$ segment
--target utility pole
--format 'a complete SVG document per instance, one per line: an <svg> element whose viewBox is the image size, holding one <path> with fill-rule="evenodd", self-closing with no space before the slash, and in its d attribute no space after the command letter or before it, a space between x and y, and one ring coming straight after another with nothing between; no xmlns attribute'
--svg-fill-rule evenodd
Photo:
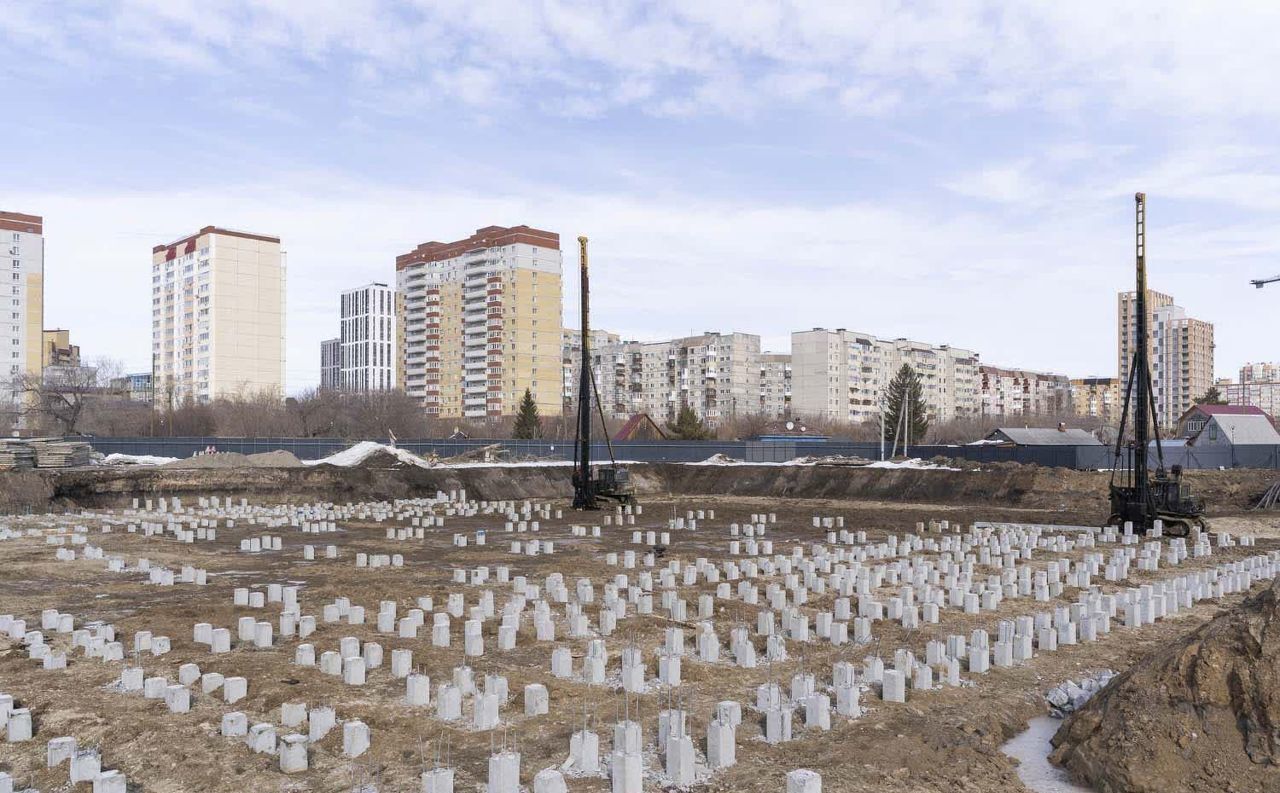
<svg viewBox="0 0 1280 793"><path fill-rule="evenodd" d="M1263 288L1266 284L1280 282L1280 275L1271 276L1273 277L1251 280L1250 283L1254 286L1259 289Z"/></svg>
<svg viewBox="0 0 1280 793"><path fill-rule="evenodd" d="M910 458L909 451L911 424L911 401L910 397L911 391L909 388L903 397L904 411L904 458Z"/></svg>
<svg viewBox="0 0 1280 793"><path fill-rule="evenodd" d="M880 405L879 417L880 423L880 454L879 459L884 462L885 458L885 416L883 400Z"/></svg>

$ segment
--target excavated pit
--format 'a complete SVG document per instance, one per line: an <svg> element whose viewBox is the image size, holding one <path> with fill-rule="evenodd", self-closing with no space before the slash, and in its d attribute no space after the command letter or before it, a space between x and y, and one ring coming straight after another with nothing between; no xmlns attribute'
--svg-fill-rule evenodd
<svg viewBox="0 0 1280 793"><path fill-rule="evenodd" d="M395 463L391 458L376 458L363 466L203 467L88 468L57 472L0 472L0 511L13 512L66 508L120 506L133 497L225 495L280 501L304 499L330 502L406 498L463 488L479 499L517 498L554 499L572 495L570 466L538 466L420 467ZM1000 464L977 470L956 470L828 466L635 464L629 466L639 496L755 497L950 505L990 505L1064 514L1095 514L1105 519L1108 473ZM1248 509L1275 479L1275 471L1241 470L1192 472L1187 475L1195 492L1205 498L1214 514L1232 514Z"/></svg>
<svg viewBox="0 0 1280 793"><path fill-rule="evenodd" d="M1170 791L1280 791L1280 585L1279 581L1187 635L1160 648L1121 675L1078 712L1069 717L1052 740L1056 748L1050 759L1102 793L1166 793Z"/></svg>

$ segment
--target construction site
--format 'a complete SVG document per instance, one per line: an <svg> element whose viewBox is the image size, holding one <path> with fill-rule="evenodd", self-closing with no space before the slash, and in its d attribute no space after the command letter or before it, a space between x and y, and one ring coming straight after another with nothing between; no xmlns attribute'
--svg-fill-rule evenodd
<svg viewBox="0 0 1280 793"><path fill-rule="evenodd" d="M1235 791L1280 790L1280 515L1274 469L1185 470L1166 461L1155 425L1143 318L1111 464L1099 470L918 458L879 461L801 458L765 464L720 457L685 463L626 463L598 450L590 365L586 238L580 238L583 353L572 460L425 459L399 446L368 442L305 462L287 451L98 461L74 444L10 450L37 463L0 476L0 791L420 791L424 793L702 790L825 791ZM1146 318L1144 196L1136 196L1138 317Z"/></svg>

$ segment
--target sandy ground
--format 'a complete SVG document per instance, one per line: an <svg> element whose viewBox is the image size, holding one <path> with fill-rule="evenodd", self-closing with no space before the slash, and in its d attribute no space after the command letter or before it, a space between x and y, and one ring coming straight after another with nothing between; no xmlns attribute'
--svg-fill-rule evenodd
<svg viewBox="0 0 1280 793"><path fill-rule="evenodd" d="M284 550L251 555L237 552L240 538L263 534L262 528L219 529L218 541L187 544L123 532L98 534L102 513L80 517L93 543L133 564L139 556L176 569L187 563L209 570L209 586L152 587L143 573L108 573L102 561L57 562L41 538L0 541L0 612L24 617L37 628L42 608L75 614L78 627L91 619L112 622L127 648L138 629L172 638L172 653L141 659L148 674L176 680L179 664L249 678L248 698L230 707L218 697L194 693L192 712L174 716L159 702L110 690L121 668L71 652L67 670L46 672L16 643L0 637L0 689L33 710L36 738L25 744L0 744L0 768L42 792L66 789L66 768L44 769L44 744L64 734L101 749L104 767L125 771L132 791L347 791L363 780L383 791L413 791L441 741L448 745L460 792L483 786L491 747L504 740L522 752L522 784L531 789L535 772L566 760L570 734L586 717L601 734L602 756L607 753L621 700L613 690L552 678L549 659L554 646L570 646L578 669L585 640L565 640L538 643L526 622L514 652L497 653L494 620L485 625L487 655L470 663L477 675L504 674L512 692L499 732L478 732L436 721L433 711L403 705L404 685L389 674L390 650L407 647L435 687L462 661L462 620L454 619L452 648L431 647L429 625L413 641L376 633L379 600L396 600L403 614L418 596L433 595L440 609L449 591L464 591L471 606L478 590L450 583L452 569L504 565L533 581L561 571L571 591L576 577L592 577L598 599L606 581L624 570L604 565L604 552L633 549L630 529L603 527L603 539L571 538L569 527L585 518L566 510L563 520L543 521L540 537L557 541L557 554L538 557L512 556L498 515L452 518L422 541L387 541L384 523L340 521L341 532L318 537L283 528ZM1198 625L1226 603L1206 604L1142 630L1117 629L1097 643L1064 648L1020 666L977 676L966 686L911 693L906 704L882 703L873 690L863 694L868 713L853 721L836 717L829 733L803 729L797 713L797 740L777 746L765 744L753 705L756 686L775 678L785 684L802 667L829 683L832 663L908 646L922 656L926 641L1051 607L1022 598L975 617L945 609L941 623L908 633L892 622L876 623L877 646L833 648L821 640L802 647L789 641L790 661L751 670L699 663L690 649L679 690L699 751L715 702L732 698L744 703L736 766L710 777L706 790L784 790L786 771L807 766L823 774L825 791L1014 791L1023 789L1000 745L1043 709L1042 692L1066 679L1103 667L1121 671L1151 648ZM776 512L779 522L768 531L778 553L789 553L796 541L823 542L825 534L811 527L811 516L843 516L848 529L866 529L872 538L915 532L917 520L1048 522L1050 515L1033 510L806 500L682 498L646 501L639 525L662 529L673 512L714 507L717 519L704 521L697 532L675 532L665 560L724 559L729 526L755 512ZM229 655L213 655L191 638L196 621L234 629L241 615L277 622L279 603L260 610L233 606L232 588L301 583L302 613L319 615L323 605L342 595L367 609L366 625L320 625L309 641L320 651L334 650L345 635L383 644L386 660L362 688L291 663L298 640L279 638L271 650L237 646ZM342 756L340 727L311 750L309 772L289 777L279 772L276 758L252 753L244 743L218 735L222 712L243 709L251 721L277 722L284 701L333 706L340 721L359 718L373 729L371 752L354 761ZM1211 559L1188 559L1179 572L1280 548L1280 517L1262 520L1246 515L1215 520L1215 528L1258 535L1257 548L1216 549ZM608 642L614 676L622 647L632 642L643 647L653 677L653 652L670 620L630 613ZM732 625L754 625L756 607L718 600L717 630L724 646ZM525 718L520 693L530 681L548 685L551 714ZM657 715L670 695L656 687L639 705L647 743L655 738ZM356 552L404 554L405 568L357 569ZM341 558L304 562L302 545L338 544ZM488 529L488 546L452 547L452 535ZM608 790L607 778L569 778L571 791ZM0 518L10 528L48 525L49 517ZM805 605L810 614L831 609L829 595ZM1165 570L1136 576L1126 586L1172 574ZM509 586L490 584L500 608ZM1088 520L1054 511L1052 521ZM696 592L680 592L696 610ZM1075 600L1076 591L1066 590L1060 604ZM49 642L65 647L67 636L53 636Z"/></svg>

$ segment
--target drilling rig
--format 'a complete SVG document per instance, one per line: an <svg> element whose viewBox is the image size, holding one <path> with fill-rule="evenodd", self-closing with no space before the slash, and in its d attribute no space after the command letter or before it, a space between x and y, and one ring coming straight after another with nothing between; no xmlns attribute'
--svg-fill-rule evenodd
<svg viewBox="0 0 1280 793"><path fill-rule="evenodd" d="M1135 197L1137 290L1135 297L1136 332L1135 343L1116 446L1110 486L1111 526L1130 522L1135 531L1144 534L1151 530L1157 520L1161 521L1165 533L1171 536L1186 536L1193 525L1205 530L1203 501L1192 496L1181 467L1176 465L1166 472L1158 424L1153 415L1154 398L1149 365L1149 322L1145 252L1145 193L1137 193ZM1154 473L1148 470L1148 446L1154 436L1157 464ZM1126 426L1132 406L1133 434L1130 444L1126 447Z"/></svg>
<svg viewBox="0 0 1280 793"><path fill-rule="evenodd" d="M603 407L600 403L591 365L589 307L588 237L579 236L581 292L581 352L573 478L574 493L573 508L583 510L598 510L600 500L612 500L627 504L634 503L634 491L631 485L629 471L617 465L607 431L603 432L611 463L593 468L591 464L592 400L594 395L603 431L604 427Z"/></svg>

